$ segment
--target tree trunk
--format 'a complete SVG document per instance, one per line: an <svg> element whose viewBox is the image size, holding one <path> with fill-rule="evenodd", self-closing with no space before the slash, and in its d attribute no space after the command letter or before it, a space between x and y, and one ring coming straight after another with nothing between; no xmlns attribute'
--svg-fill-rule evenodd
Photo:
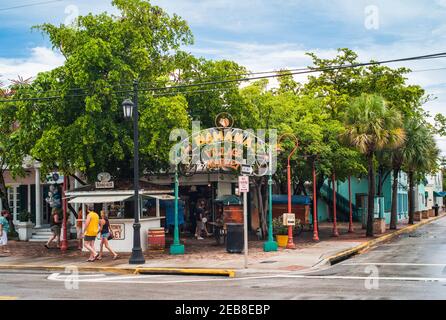
<svg viewBox="0 0 446 320"><path fill-rule="evenodd" d="M414 215L415 211L414 200L414 175L413 171L409 171L408 177L409 179L409 187L408 196L409 216L409 224L412 225L414 224Z"/></svg>
<svg viewBox="0 0 446 320"><path fill-rule="evenodd" d="M368 206L368 210L367 229L366 236L369 237L373 237L374 235L373 225L374 223L374 207L375 189L376 187L374 166L373 159L374 161L373 154L372 154L368 156L368 175L369 185Z"/></svg>
<svg viewBox="0 0 446 320"><path fill-rule="evenodd" d="M398 177L400 169L396 167L393 171L393 175L392 194L391 217L390 228L391 230L395 230L397 229L398 215L397 209L398 205Z"/></svg>

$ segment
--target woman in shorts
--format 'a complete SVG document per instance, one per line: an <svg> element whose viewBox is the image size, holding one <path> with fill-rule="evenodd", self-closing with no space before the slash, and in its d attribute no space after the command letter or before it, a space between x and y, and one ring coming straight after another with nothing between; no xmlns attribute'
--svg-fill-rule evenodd
<svg viewBox="0 0 446 320"><path fill-rule="evenodd" d="M109 242L109 238L111 234L111 230L109 220L105 211L101 210L100 231L101 240L100 247L100 251L99 255L98 260L102 260L103 250L104 245L113 256L113 260L115 260L118 258L118 254L115 252L113 250L110 246Z"/></svg>
<svg viewBox="0 0 446 320"><path fill-rule="evenodd" d="M55 239L57 244L57 248L60 248L60 244L61 224L61 220L59 216L59 213L57 208L53 208L50 220L50 226L52 234L51 238L48 241L45 245L45 246L48 250L50 247L50 245Z"/></svg>

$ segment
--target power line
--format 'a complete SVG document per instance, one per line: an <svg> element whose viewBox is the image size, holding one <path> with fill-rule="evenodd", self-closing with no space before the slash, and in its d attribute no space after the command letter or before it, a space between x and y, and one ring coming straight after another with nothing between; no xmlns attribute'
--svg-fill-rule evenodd
<svg viewBox="0 0 446 320"><path fill-rule="evenodd" d="M193 83L186 84L167 87L156 87L146 88L142 87L137 89L140 91L156 91L176 89L182 89L196 87L215 85L245 82L273 78L278 78L293 75L307 74L323 72L368 66L410 61L444 58L446 57L446 53L440 53L406 58L379 61L373 61L366 63L361 63L326 67L322 68L312 67L304 69L294 69L299 71L282 73L278 73L270 75L251 77L247 77L235 79L229 79L217 81L213 81ZM73 95L59 96L36 98L29 98L5 100L0 100L1 103L24 101L30 101L42 99L43 100L48 100L73 97L88 96L88 94L82 94L78 95ZM123 90L121 91L114 91L114 93L129 93L134 90Z"/></svg>
<svg viewBox="0 0 446 320"><path fill-rule="evenodd" d="M53 3L57 2L61 2L65 0L52 0L50 1L46 1L34 3L25 4L16 6L1 8L0 7L0 11L4 11L16 9L21 8L36 6L44 5Z"/></svg>
<svg viewBox="0 0 446 320"><path fill-rule="evenodd" d="M429 69L415 70L411 72L413 73L426 72L437 71L446 70L446 67L442 67L444 68L435 68Z"/></svg>

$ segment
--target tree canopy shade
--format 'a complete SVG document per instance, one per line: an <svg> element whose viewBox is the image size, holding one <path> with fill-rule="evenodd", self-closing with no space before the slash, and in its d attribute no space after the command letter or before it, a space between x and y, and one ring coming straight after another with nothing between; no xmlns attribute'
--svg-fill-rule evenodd
<svg viewBox="0 0 446 320"><path fill-rule="evenodd" d="M436 144L432 130L423 118L412 118L408 123L406 127L407 134L405 147L402 153L404 161L403 164L403 169L408 173L409 185L409 224L414 224L414 192L415 184L421 181L426 175L434 172L439 169L439 161L440 151Z"/></svg>
<svg viewBox="0 0 446 320"><path fill-rule="evenodd" d="M180 45L192 44L192 35L186 22L176 15L170 16L160 8L142 0L116 0L112 3L121 13L116 16L104 13L97 15L89 14L78 18L74 26L44 24L36 27L49 37L54 48L60 51L67 58L64 65L49 72L40 73L30 88L17 93L18 97L31 94L38 96L56 89L64 98L55 100L21 103L17 114L21 126L20 138L33 144L29 154L42 161L44 171L58 169L66 173L74 173L75 169L84 172L90 177L95 177L97 173L104 170L112 172L118 176L130 176L131 169L129 165L133 150L132 125L123 119L121 104L123 100L132 96L132 87L121 83L131 84L134 78L143 83L168 83L169 73L177 67ZM141 147L142 169L155 170L167 165L169 128L188 127L189 120L187 101L182 97L153 97L148 92L140 95L141 128Z"/></svg>
<svg viewBox="0 0 446 320"><path fill-rule="evenodd" d="M354 99L350 105L345 120L346 130L343 136L345 140L367 157L369 186L368 205L367 236L373 236L374 208L374 203L376 183L375 163L374 163L376 152L380 150L396 148L404 143L405 133L402 127L401 116L395 109L388 108L384 99L381 96L364 94L359 97Z"/></svg>

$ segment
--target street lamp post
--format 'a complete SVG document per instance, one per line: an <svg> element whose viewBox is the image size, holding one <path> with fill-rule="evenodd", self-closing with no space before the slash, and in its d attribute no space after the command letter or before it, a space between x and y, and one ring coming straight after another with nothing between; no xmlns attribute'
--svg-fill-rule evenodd
<svg viewBox="0 0 446 320"><path fill-rule="evenodd" d="M294 154L297 150L299 145L297 137L291 134L286 134L279 138L279 144L284 137L287 136L291 137L294 141L295 142L295 146L294 148L289 155L287 161L287 180L288 202L288 214L292 214L292 200L291 179L291 159ZM293 234L293 226L289 225L288 228L288 238L287 249L295 249L296 247L294 243Z"/></svg>
<svg viewBox="0 0 446 320"><path fill-rule="evenodd" d="M339 237L339 234L337 226L337 201L336 196L337 190L336 175L334 171L333 173L332 179L333 185L333 237Z"/></svg>
<svg viewBox="0 0 446 320"><path fill-rule="evenodd" d="M131 118L133 113L134 148L134 220L133 229L134 229L132 253L128 264L144 264L145 261L141 246L141 238L140 231L141 227L140 220L139 189L139 140L138 117L139 117L138 110L138 82L136 79L133 84L134 90L133 103L129 98L123 102L124 117Z"/></svg>
<svg viewBox="0 0 446 320"><path fill-rule="evenodd" d="M185 249L184 245L180 244L179 235L178 217L179 187L178 169L178 165L176 165L175 170L175 192L174 213L175 224L174 227L174 241L170 248L170 254L175 255L181 255L185 253Z"/></svg>
<svg viewBox="0 0 446 320"><path fill-rule="evenodd" d="M68 216L67 207L67 200L65 194L67 190L68 179L66 175L64 173L63 187L63 191L62 195L63 197L62 201L63 219L62 223L61 242L61 251L65 253L68 249L67 232L68 234L67 227L67 221L68 219L67 214Z"/></svg>
<svg viewBox="0 0 446 320"><path fill-rule="evenodd" d="M347 232L352 233L354 233L353 222L353 218L352 201L352 193L351 182L351 178L350 175L348 179L349 195L349 231Z"/></svg>
<svg viewBox="0 0 446 320"><path fill-rule="evenodd" d="M318 223L317 202L317 187L316 168L315 161L314 159L312 167L313 181L313 241L319 242L317 241L321 240L319 239L318 228Z"/></svg>
<svg viewBox="0 0 446 320"><path fill-rule="evenodd" d="M277 242L274 241L273 237L272 214L272 208L273 210L272 201L272 189L273 185L272 172L272 146L270 146L269 149L269 172L268 187L269 197L268 202L269 206L268 211L268 241L264 243L264 251L267 252L273 252L278 251L278 246Z"/></svg>

